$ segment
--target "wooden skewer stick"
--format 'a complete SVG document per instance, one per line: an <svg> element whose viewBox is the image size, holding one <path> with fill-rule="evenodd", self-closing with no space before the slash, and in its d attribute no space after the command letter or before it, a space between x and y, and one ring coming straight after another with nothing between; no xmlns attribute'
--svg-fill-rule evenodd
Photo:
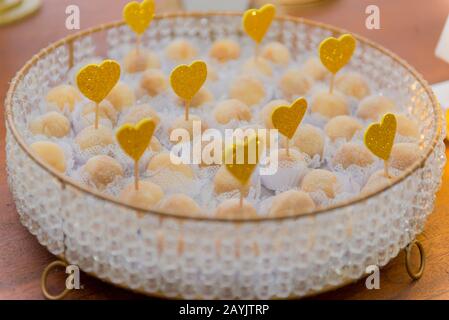
<svg viewBox="0 0 449 320"><path fill-rule="evenodd" d="M134 175L135 189L138 190L139 190L139 162L137 161L135 161L134 166Z"/></svg>
<svg viewBox="0 0 449 320"><path fill-rule="evenodd" d="M286 153L287 157L290 157L290 138L289 140L286 136Z"/></svg>
<svg viewBox="0 0 449 320"><path fill-rule="evenodd" d="M136 51L138 57L140 55L141 39L141 35L137 35L136 42Z"/></svg>
<svg viewBox="0 0 449 320"><path fill-rule="evenodd" d="M241 210L243 207L244 196L243 195L243 189L244 188L240 189L240 197L239 204Z"/></svg>

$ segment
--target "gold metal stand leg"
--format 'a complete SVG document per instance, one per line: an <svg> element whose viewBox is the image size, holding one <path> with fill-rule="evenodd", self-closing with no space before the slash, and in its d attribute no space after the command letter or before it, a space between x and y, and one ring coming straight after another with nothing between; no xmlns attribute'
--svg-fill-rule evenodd
<svg viewBox="0 0 449 320"><path fill-rule="evenodd" d="M426 258L424 248L421 243L417 240L413 240L405 249L406 254L405 261L406 268L409 275L413 280L417 280L421 278L423 274L425 266ZM418 248L420 256L420 262L419 269L416 271L412 270L411 252L414 245Z"/></svg>
<svg viewBox="0 0 449 320"><path fill-rule="evenodd" d="M68 264L66 262L62 261L55 261L51 263L44 269L44 270L41 277L41 288L42 292L45 297L46 298L50 300L60 300L64 298L69 292L70 290L66 288L64 290L64 291L57 295L53 295L48 292L47 287L47 279L50 271L58 267L66 268ZM65 286L65 282L64 285Z"/></svg>

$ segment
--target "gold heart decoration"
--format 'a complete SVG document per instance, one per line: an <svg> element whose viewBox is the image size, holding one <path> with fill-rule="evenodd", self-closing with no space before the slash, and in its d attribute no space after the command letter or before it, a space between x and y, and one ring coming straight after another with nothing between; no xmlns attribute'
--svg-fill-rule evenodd
<svg viewBox="0 0 449 320"><path fill-rule="evenodd" d="M274 5L270 4L267 4L259 9L251 9L245 12L243 16L243 29L256 43L260 43L263 39L269 29L274 18L276 13L276 9Z"/></svg>
<svg viewBox="0 0 449 320"><path fill-rule="evenodd" d="M382 119L381 123L375 123L370 125L366 131L364 137L364 142L366 146L373 154L382 159L386 161L389 159L394 142L395 134L396 136L397 123L396 118L394 114L389 113L384 115Z"/></svg>
<svg viewBox="0 0 449 320"><path fill-rule="evenodd" d="M121 74L120 66L115 60L104 60L100 65L90 64L82 68L78 73L76 79L78 88L83 95L92 101L99 103L103 101L117 83L120 78L120 72Z"/></svg>
<svg viewBox="0 0 449 320"><path fill-rule="evenodd" d="M150 144L152 137L156 127L156 122L151 118L147 118L141 120L137 125L125 124L117 130L116 137L120 146L127 155L137 162L141 157Z"/></svg>
<svg viewBox="0 0 449 320"><path fill-rule="evenodd" d="M319 49L319 53L322 64L332 73L335 74L349 62L355 50L356 46L356 41L354 37L350 34L344 34L338 38L330 37L321 42Z"/></svg>
<svg viewBox="0 0 449 320"><path fill-rule="evenodd" d="M129 3L124 7L123 12L123 17L125 21L128 25L135 33L139 35L143 34L148 27L151 23L154 17L155 13L155 5L153 0L145 0L140 3L135 1Z"/></svg>
<svg viewBox="0 0 449 320"><path fill-rule="evenodd" d="M201 88L205 82L207 77L207 64L203 61L196 61L189 65L180 65L173 70L171 74L170 79L171 85L174 91L180 98L185 100L190 101Z"/></svg>
<svg viewBox="0 0 449 320"><path fill-rule="evenodd" d="M292 139L307 110L307 101L303 98L299 98L290 106L280 106L275 108L271 115L272 119L273 126L283 135L287 137L288 139Z"/></svg>
<svg viewBox="0 0 449 320"><path fill-rule="evenodd" d="M227 169L235 178L241 182L244 187L247 184L252 174L257 166L259 159L259 140L256 134L249 137L245 137L243 141L240 141L236 143L233 143L232 147L227 149L225 155L225 164Z"/></svg>

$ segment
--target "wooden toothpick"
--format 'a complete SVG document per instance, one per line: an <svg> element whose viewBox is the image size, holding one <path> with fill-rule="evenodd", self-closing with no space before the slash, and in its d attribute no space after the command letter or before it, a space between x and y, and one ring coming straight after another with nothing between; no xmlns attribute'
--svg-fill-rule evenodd
<svg viewBox="0 0 449 320"><path fill-rule="evenodd" d="M134 172L135 188L137 190L139 190L139 161L135 161L134 166Z"/></svg>
<svg viewBox="0 0 449 320"><path fill-rule="evenodd" d="M98 129L99 125L99 103L96 103L95 106L95 129Z"/></svg>

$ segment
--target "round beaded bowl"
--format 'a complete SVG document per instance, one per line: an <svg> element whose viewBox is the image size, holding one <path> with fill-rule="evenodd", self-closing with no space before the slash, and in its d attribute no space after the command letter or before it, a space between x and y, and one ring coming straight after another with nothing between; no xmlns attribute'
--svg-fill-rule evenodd
<svg viewBox="0 0 449 320"><path fill-rule="evenodd" d="M302 297L338 287L362 277L369 265L384 266L404 248L408 246L422 230L427 217L432 211L445 162L444 129L442 112L429 86L413 68L392 53L357 35L359 45L348 67L370 78L378 91L393 90L400 98L399 104L421 124L420 145L423 151L422 159L381 191L305 215L281 218L261 218L250 220L220 220L212 218L179 217L159 212L147 212L95 191L55 171L32 154L24 136L27 126L25 117L51 87L67 80L71 67L96 55L98 50L106 50L106 56L114 56L124 45L131 46L135 39L128 27L120 22L103 25L66 38L46 48L28 62L13 80L6 101L7 135L6 139L8 180L21 221L49 251L68 263L77 265L86 272L110 283L152 296L180 298L200 298L246 299ZM194 39L208 46L216 39L231 35L243 42L249 41L241 31L241 15L230 13L180 13L156 17L151 27L142 38L142 43L151 48L158 48L178 37ZM341 35L343 30L299 18L277 17L266 38L285 43L293 54L300 52L315 53L320 42L324 37Z"/></svg>

